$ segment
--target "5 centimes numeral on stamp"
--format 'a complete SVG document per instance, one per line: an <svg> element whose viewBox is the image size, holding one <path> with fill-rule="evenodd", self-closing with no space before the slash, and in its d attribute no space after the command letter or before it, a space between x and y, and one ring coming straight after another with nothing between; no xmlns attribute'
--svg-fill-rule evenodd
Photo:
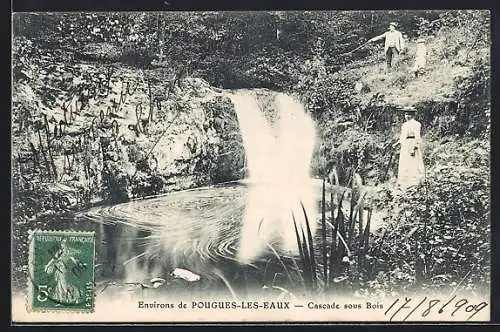
<svg viewBox="0 0 500 332"><path fill-rule="evenodd" d="M44 231L38 230L32 232L30 236L28 292L28 311L45 311L94 312L94 272L95 250L95 232L59 231Z"/></svg>

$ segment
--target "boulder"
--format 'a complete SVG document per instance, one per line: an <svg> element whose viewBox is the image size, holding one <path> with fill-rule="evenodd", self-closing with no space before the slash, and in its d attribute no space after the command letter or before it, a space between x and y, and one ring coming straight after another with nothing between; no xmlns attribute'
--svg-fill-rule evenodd
<svg viewBox="0 0 500 332"><path fill-rule="evenodd" d="M172 276L175 278L179 278L185 280L189 282L199 281L200 280L200 276L188 270L180 268L175 268L173 272L172 271Z"/></svg>
<svg viewBox="0 0 500 332"><path fill-rule="evenodd" d="M122 48L113 44L105 42L99 43L90 43L85 45L77 54L84 60L95 61L116 62L120 60L122 53Z"/></svg>

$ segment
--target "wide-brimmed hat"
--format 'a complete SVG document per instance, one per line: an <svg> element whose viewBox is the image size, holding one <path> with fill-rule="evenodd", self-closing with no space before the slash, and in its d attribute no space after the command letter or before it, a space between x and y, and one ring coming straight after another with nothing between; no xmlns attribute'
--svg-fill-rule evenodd
<svg viewBox="0 0 500 332"><path fill-rule="evenodd" d="M397 27L397 23L393 22L390 22L389 25L390 27L391 25L394 26L396 28Z"/></svg>

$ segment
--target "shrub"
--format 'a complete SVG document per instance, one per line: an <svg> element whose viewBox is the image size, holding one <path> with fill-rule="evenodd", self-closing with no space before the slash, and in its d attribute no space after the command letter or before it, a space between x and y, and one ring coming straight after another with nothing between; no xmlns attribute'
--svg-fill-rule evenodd
<svg viewBox="0 0 500 332"><path fill-rule="evenodd" d="M106 62L115 62L119 60L122 55L121 48L117 46L110 43L103 42L99 43L91 43L87 44L82 48L80 56L84 59L88 60Z"/></svg>
<svg viewBox="0 0 500 332"><path fill-rule="evenodd" d="M23 81L30 82L34 74L35 66L34 62L39 61L40 56L40 52L38 48L33 45L33 42L28 39L24 37L17 37L13 39L12 52L12 56L13 60L12 65L12 70L13 80L16 81L22 80Z"/></svg>
<svg viewBox="0 0 500 332"><path fill-rule="evenodd" d="M381 268L391 271L399 270L407 273L412 286L435 288L462 286L467 289L480 288L489 283L490 254L490 222L489 173L486 167L474 169L457 166L446 166L433 169L427 175L426 184L411 188L400 196L392 196L389 192L385 192L385 204L393 213L386 235L377 237L376 242L382 247L377 258ZM391 287L398 288L395 283ZM374 275L379 271L373 271Z"/></svg>
<svg viewBox="0 0 500 332"><path fill-rule="evenodd" d="M490 122L491 94L490 89L490 70L489 63L483 59L478 59L472 68L472 75L464 78L459 79L456 83L457 89L456 97L459 106L457 110L456 119L456 133L467 136L489 138Z"/></svg>
<svg viewBox="0 0 500 332"><path fill-rule="evenodd" d="M132 66L140 68L149 69L154 58L153 52L149 49L145 47L137 47L134 45L126 45L123 49L121 56L121 61L126 64Z"/></svg>
<svg viewBox="0 0 500 332"><path fill-rule="evenodd" d="M142 171L138 171L135 175L130 182L130 190L132 197L143 197L157 195L163 192L165 184L165 180L161 175L157 174L148 174Z"/></svg>
<svg viewBox="0 0 500 332"><path fill-rule="evenodd" d="M107 162L104 166L102 172L102 191L104 199L111 203L119 203L124 202L129 200L129 194L128 190L129 184L130 179L127 173L119 169L117 163Z"/></svg>

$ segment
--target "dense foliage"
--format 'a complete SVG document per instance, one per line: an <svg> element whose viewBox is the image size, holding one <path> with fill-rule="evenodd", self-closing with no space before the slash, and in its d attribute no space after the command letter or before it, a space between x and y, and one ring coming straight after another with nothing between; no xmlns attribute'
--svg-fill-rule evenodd
<svg viewBox="0 0 500 332"><path fill-rule="evenodd" d="M45 127L40 110L54 108L73 93L93 92L105 95L105 79L98 73L104 63L134 72L134 76L151 79L152 91L141 91L150 101L167 104L156 111L157 121L149 121L148 141L142 145L133 137L122 137L116 149L110 142L100 141L83 151L82 159L77 160L90 184L78 190L81 200L75 205L56 190L33 184L33 179L62 179L63 174L55 174L48 159L30 179L20 163L13 166L14 212L20 224L31 222L44 213L55 213L97 200L115 202L162 193L175 187L178 178L196 177L190 184L203 185L240 179L244 173L244 155L234 110L230 102L223 97L204 100L199 106L207 118L198 133L208 139L200 144L193 135L186 143L191 151L190 160L173 160L176 174L167 176L158 171L158 159L149 153L151 145L163 133L165 120L174 113L189 114L188 99L202 92L200 87L181 85L185 77L201 78L212 86L227 89L264 87L298 96L317 124L319 141L313 160L312 171L315 176L326 177L333 168L337 170L340 184L350 186L354 174L360 174L365 184L380 185L374 199L378 208L386 213L388 225L384 235L373 235L370 256L371 271L355 271L365 279L362 288L365 292L396 291L416 285L427 287L473 287L489 283L489 210L490 54L489 12L459 11L271 12L245 14L233 12L175 13L70 13L59 14L23 13L14 16L13 71L14 88L13 139L25 152L32 148L24 142L27 135ZM397 152L391 149L402 120L394 100L414 105L423 127L425 164L427 168L426 184L395 196L390 183L382 183L397 171ZM409 45L409 51L401 56L399 69L387 76L380 70L384 63L381 43L371 43L351 52L371 38L384 32L389 21L397 21ZM415 78L411 72L414 49L412 43L417 37L426 39L428 51L428 71L423 77ZM71 139L63 138L52 141L53 153L63 153ZM83 113L88 99L79 100ZM131 164L136 170L131 177L127 169ZM91 158L97 150L101 158ZM19 161L28 157L18 154Z"/></svg>
<svg viewBox="0 0 500 332"><path fill-rule="evenodd" d="M435 288L448 287L452 289L461 286L468 290L486 291L482 286L489 283L490 251L489 235L490 229L489 174L483 169L472 170L466 167L454 166L446 166L428 173L425 185L407 192L403 195L395 197L384 197L384 202L390 201L389 210L395 213L394 220L386 231L386 235L377 239L375 246L380 245L377 259L380 276L384 275L393 280L384 291L401 291L406 287L418 285L427 288ZM406 282L402 284L396 279L404 278ZM393 275L398 270L398 276Z"/></svg>

